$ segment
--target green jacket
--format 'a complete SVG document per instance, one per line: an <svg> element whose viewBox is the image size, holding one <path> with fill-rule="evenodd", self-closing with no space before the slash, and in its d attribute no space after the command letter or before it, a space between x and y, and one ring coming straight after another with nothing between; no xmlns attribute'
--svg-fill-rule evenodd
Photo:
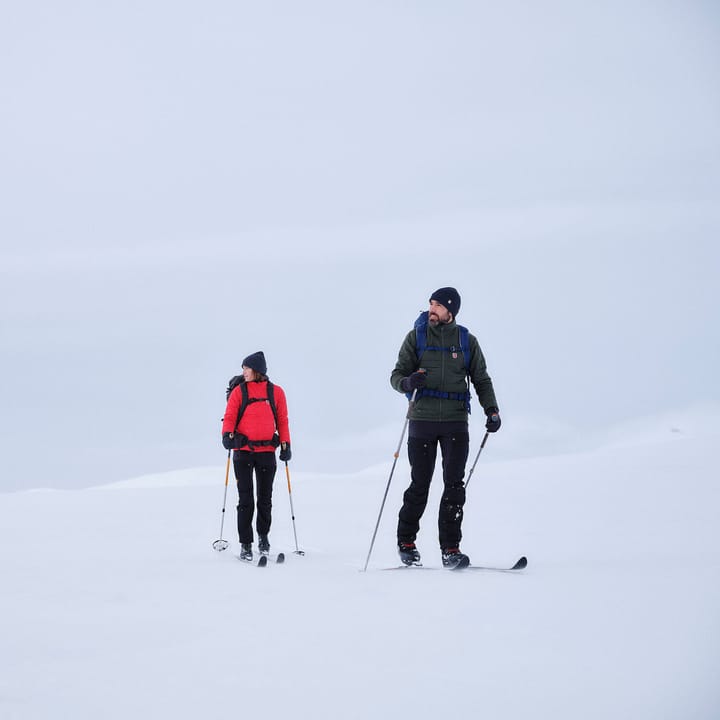
<svg viewBox="0 0 720 720"><path fill-rule="evenodd" d="M453 353L439 350L426 350L418 363L416 349L416 332L414 328L406 335L399 352L398 359L390 379L392 387L400 392L404 392L400 384L403 378L422 368L427 372L426 388L453 393L462 393L468 390L468 375L483 409L498 408L491 379L487 373L486 362L476 337L469 333L470 363L467 373L462 352ZM426 396L419 399L410 415L411 420L444 421L467 421L468 414L463 401ZM459 346L459 331L455 320L445 325L427 326L427 345L441 347Z"/></svg>

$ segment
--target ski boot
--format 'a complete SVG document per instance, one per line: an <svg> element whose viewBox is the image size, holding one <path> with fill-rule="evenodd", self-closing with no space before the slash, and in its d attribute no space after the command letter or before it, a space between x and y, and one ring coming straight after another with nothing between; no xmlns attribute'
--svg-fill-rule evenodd
<svg viewBox="0 0 720 720"><path fill-rule="evenodd" d="M252 543L241 543L240 559L247 561L253 561Z"/></svg>
<svg viewBox="0 0 720 720"><path fill-rule="evenodd" d="M398 551L401 562L405 565L410 566L414 565L419 566L421 565L421 557L419 551L418 551L414 542L407 543L405 542L398 542Z"/></svg>
<svg viewBox="0 0 720 720"><path fill-rule="evenodd" d="M451 569L461 569L469 566L470 562L469 557L460 551L459 548L447 548L442 550L442 563L444 568Z"/></svg>
<svg viewBox="0 0 720 720"><path fill-rule="evenodd" d="M270 545L269 540L267 535L259 535L258 544L258 550L261 555L269 555L270 551Z"/></svg>

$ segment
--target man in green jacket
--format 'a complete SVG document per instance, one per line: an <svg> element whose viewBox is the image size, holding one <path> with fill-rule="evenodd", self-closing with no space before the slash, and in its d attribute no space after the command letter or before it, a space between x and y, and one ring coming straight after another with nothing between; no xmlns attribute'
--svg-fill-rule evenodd
<svg viewBox="0 0 720 720"><path fill-rule="evenodd" d="M455 322L461 300L456 288L444 287L434 292L430 298L429 310L421 315L414 328L405 336L391 379L392 388L416 398L409 415L408 454L411 467L411 482L404 494L399 516L397 535L400 558L405 565L419 565L421 559L415 543L420 521L426 506L439 444L441 450L444 488L439 510L439 539L443 565L450 568L468 566L469 558L459 550L465 495L464 478L469 449L468 414L471 382L487 417L486 426L487 432L496 432L502 425L491 379L487 372L485 359L476 338Z"/></svg>

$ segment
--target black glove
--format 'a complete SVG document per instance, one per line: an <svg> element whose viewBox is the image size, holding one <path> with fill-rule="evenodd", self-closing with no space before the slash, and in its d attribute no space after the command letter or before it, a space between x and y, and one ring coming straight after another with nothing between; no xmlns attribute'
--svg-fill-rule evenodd
<svg viewBox="0 0 720 720"><path fill-rule="evenodd" d="M247 436L240 434L232 434L228 432L223 434L222 441L223 447L228 450L239 449L246 445L248 441Z"/></svg>
<svg viewBox="0 0 720 720"><path fill-rule="evenodd" d="M499 411L497 407L491 407L486 409L486 413L487 417L486 426L487 431L491 433L497 432L501 425L501 420L499 415Z"/></svg>
<svg viewBox="0 0 720 720"><path fill-rule="evenodd" d="M279 455L279 459L284 462L290 461L292 454L289 441L286 443L282 443L281 448Z"/></svg>
<svg viewBox="0 0 720 720"><path fill-rule="evenodd" d="M404 392L411 392L416 389L419 389L425 386L427 380L426 373L417 371L413 373L409 376L402 379L400 384L401 388Z"/></svg>

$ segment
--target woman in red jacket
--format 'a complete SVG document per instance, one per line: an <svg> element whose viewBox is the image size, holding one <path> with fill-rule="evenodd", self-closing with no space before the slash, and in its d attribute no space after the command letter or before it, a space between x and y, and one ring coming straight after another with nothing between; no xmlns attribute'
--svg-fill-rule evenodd
<svg viewBox="0 0 720 720"><path fill-rule="evenodd" d="M238 491L237 522L239 538L241 545L240 559L251 561L253 557L252 551L253 535L252 523L255 507L253 487L253 470L257 483L257 511L256 528L258 535L258 550L261 555L268 555L270 548L268 536L271 524L272 490L276 469L275 449L280 446L280 461L291 460L290 438L286 397L282 388L270 382L267 376L267 366L263 352L259 351L246 357L242 362L243 377L230 393L222 425L222 444L228 450L234 450L233 462Z"/></svg>

